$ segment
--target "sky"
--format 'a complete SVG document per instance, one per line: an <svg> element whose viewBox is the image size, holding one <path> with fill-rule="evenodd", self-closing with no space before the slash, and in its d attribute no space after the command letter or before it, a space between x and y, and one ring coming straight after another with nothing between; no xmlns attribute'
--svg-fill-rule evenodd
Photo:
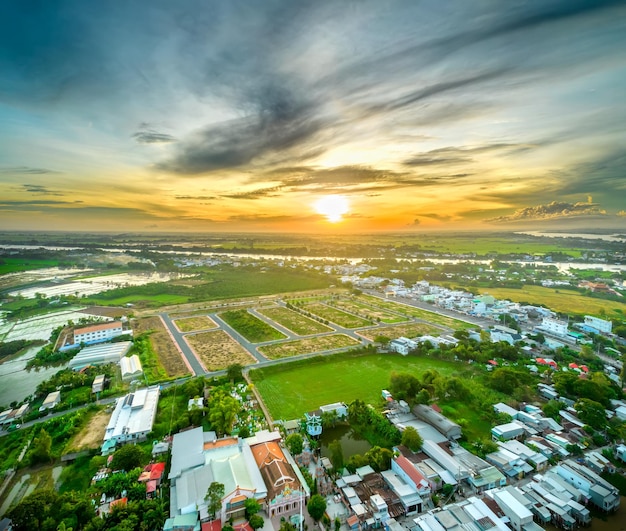
<svg viewBox="0 0 626 531"><path fill-rule="evenodd" d="M343 232L500 229L569 222L588 228L626 226L626 3L621 0L315 0L258 0L147 1L22 0L0 2L0 230Z"/></svg>

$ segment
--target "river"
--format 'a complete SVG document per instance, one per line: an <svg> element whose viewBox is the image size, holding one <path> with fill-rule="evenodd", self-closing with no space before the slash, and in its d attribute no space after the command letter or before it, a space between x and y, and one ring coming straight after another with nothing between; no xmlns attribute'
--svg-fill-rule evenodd
<svg viewBox="0 0 626 531"><path fill-rule="evenodd" d="M48 368L42 368L38 370L25 371L25 368L28 361L34 357L36 353L41 347L37 346L27 350L20 356L4 362L0 364L0 406L4 405L7 406L14 401L20 402L30 395L34 393L38 385L42 382L48 379L57 372L67 366L67 364Z"/></svg>

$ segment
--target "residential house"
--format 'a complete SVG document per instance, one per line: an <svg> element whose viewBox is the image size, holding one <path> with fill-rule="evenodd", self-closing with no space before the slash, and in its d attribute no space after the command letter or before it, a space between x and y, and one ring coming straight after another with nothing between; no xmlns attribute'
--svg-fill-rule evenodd
<svg viewBox="0 0 626 531"><path fill-rule="evenodd" d="M42 404L39 409L40 412L48 409L52 409L58 405L61 401L61 395L60 391L54 391L56 392L49 393Z"/></svg>

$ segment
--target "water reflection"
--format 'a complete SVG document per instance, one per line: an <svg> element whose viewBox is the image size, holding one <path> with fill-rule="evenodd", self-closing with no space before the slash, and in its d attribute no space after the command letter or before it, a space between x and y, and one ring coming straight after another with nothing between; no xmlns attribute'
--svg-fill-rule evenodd
<svg viewBox="0 0 626 531"><path fill-rule="evenodd" d="M340 442L345 460L349 459L353 455L359 454L363 456L372 446L365 440L358 437L349 425L341 425L333 428L325 428L320 438L321 455L325 457L330 457L329 445L334 441L338 440Z"/></svg>

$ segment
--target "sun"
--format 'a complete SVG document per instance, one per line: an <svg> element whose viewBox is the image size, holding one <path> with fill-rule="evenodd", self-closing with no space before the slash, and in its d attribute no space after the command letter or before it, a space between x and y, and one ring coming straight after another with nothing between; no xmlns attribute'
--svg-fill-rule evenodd
<svg viewBox="0 0 626 531"><path fill-rule="evenodd" d="M344 214L349 213L349 203L346 197L339 195L328 195L322 197L315 202L313 206L317 213L325 216L329 222L334 223L341 221Z"/></svg>

